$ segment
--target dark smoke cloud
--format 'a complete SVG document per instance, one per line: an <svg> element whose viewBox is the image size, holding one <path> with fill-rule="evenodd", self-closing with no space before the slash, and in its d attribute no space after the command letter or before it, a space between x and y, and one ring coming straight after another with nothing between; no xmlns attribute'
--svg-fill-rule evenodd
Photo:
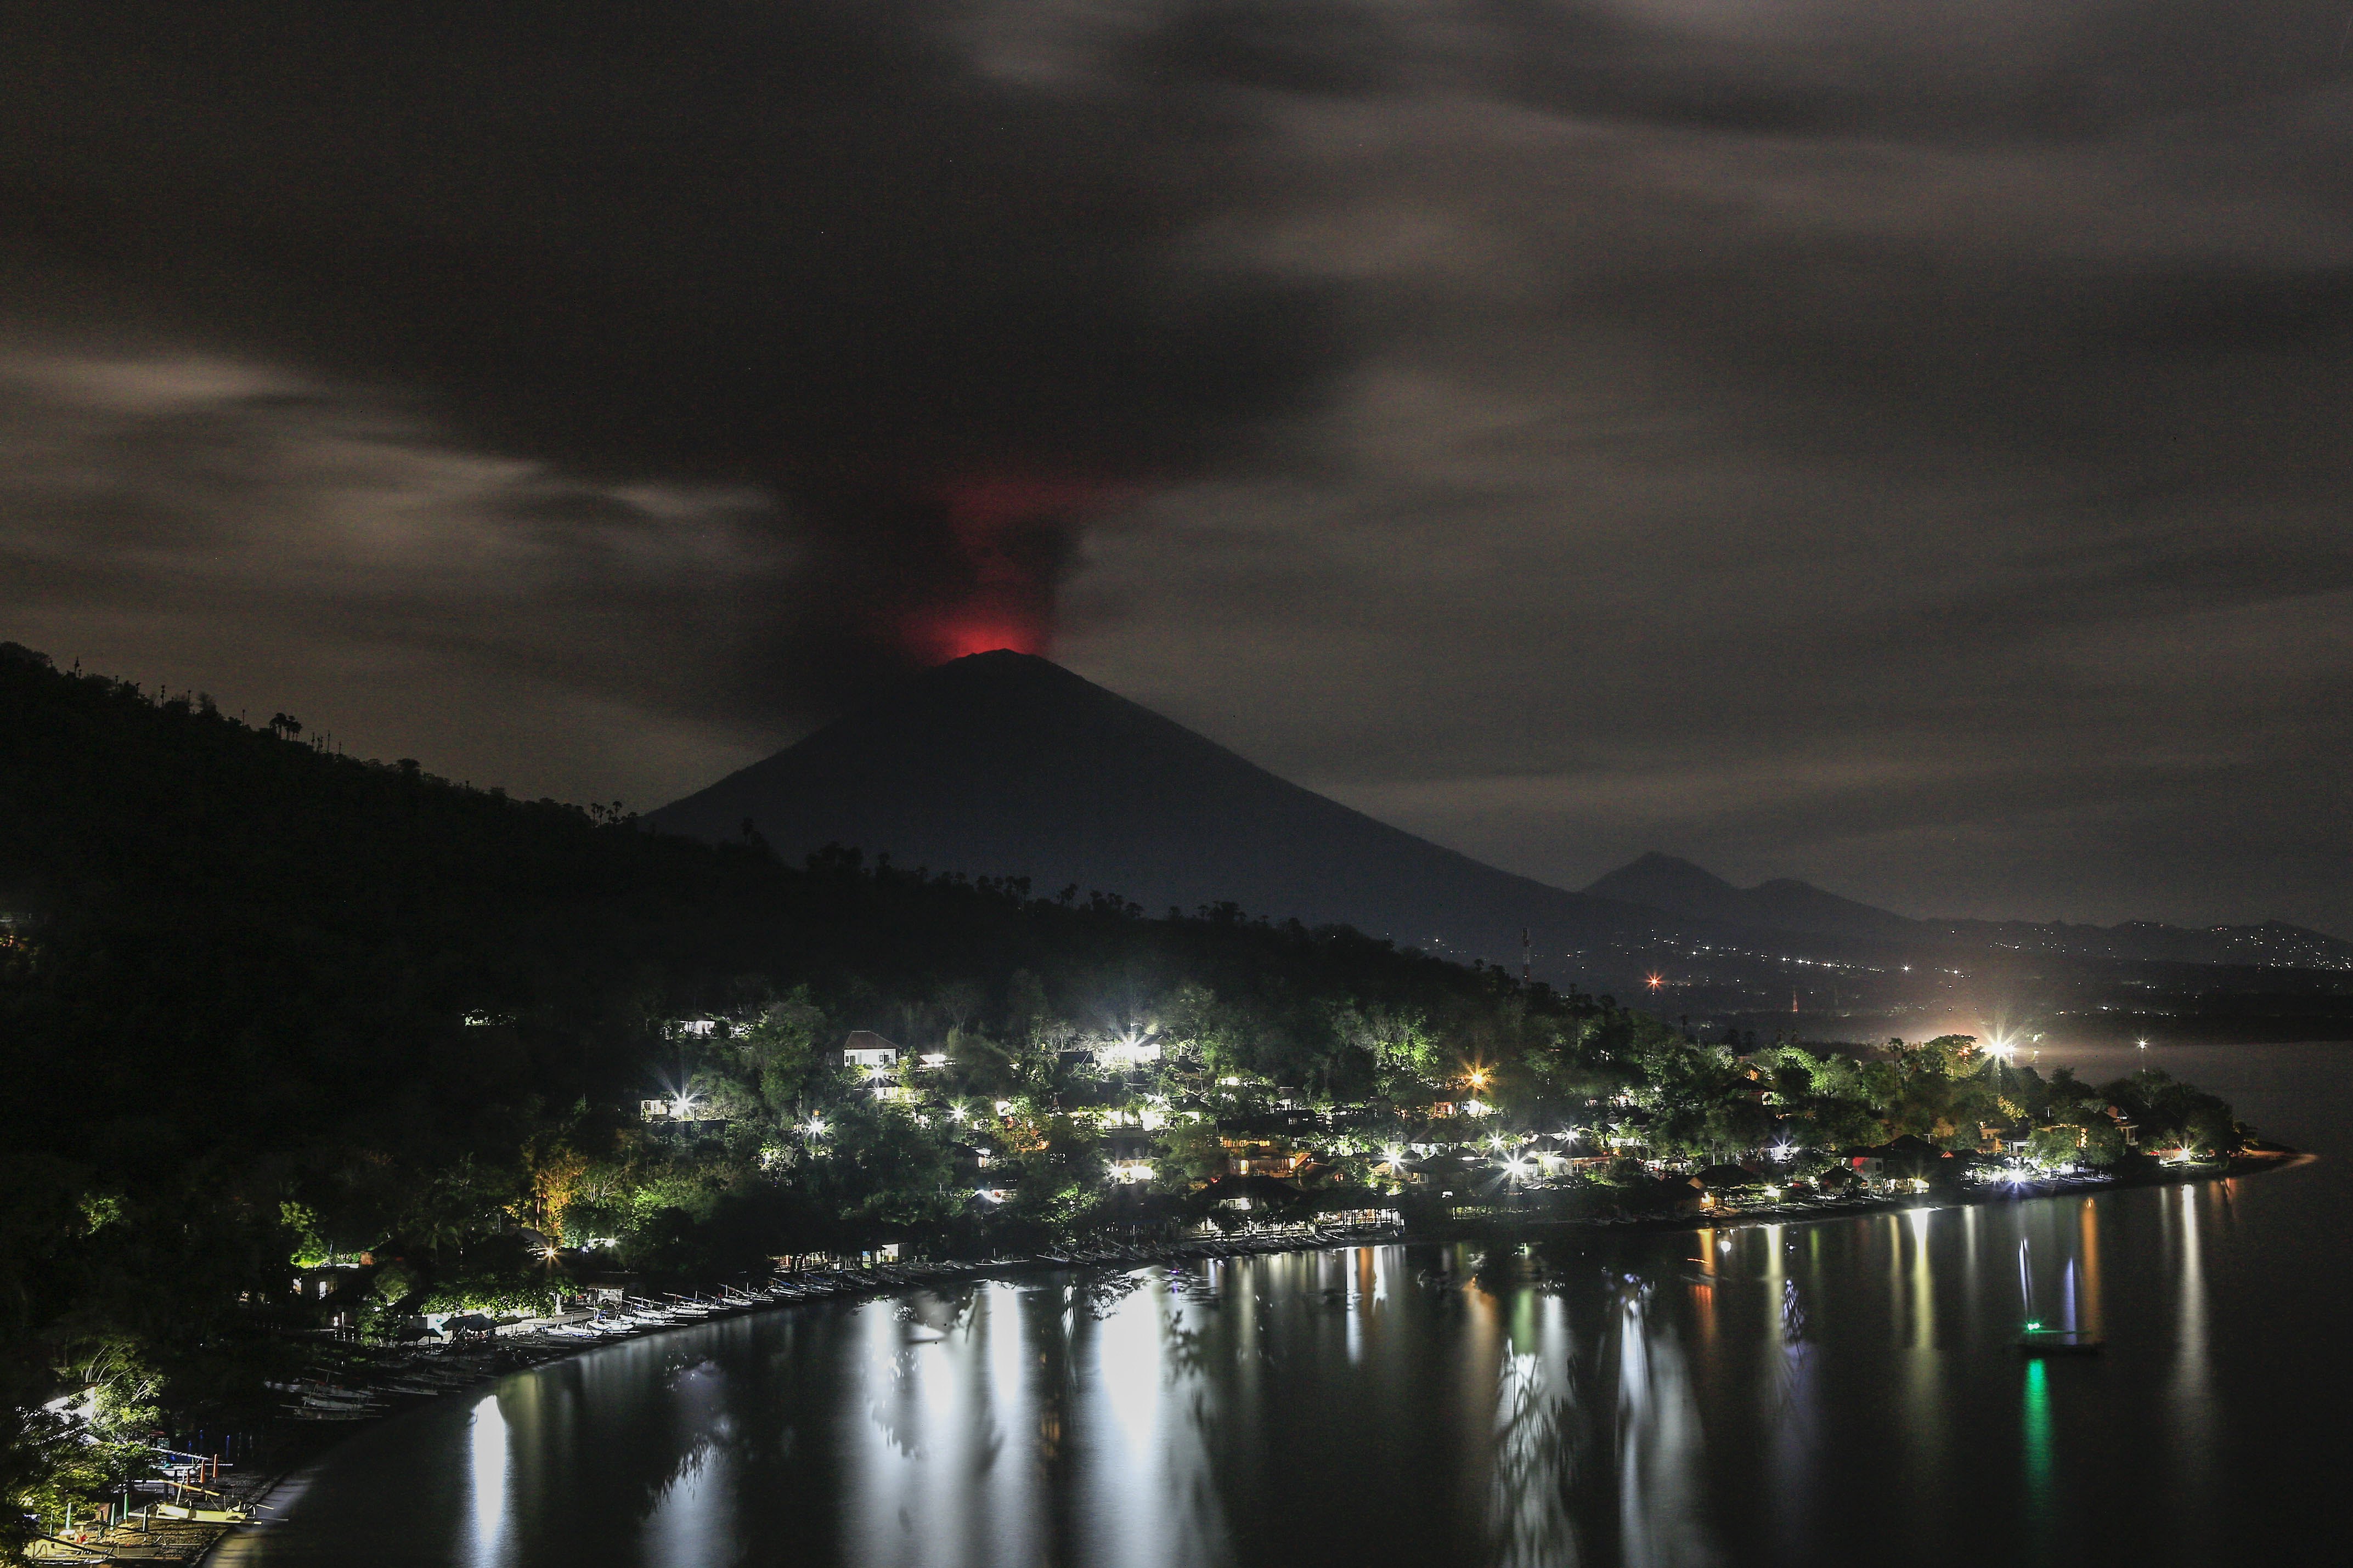
<svg viewBox="0 0 2353 1568"><path fill-rule="evenodd" d="M657 805L771 751L881 671L990 642L1036 645L1290 775L1509 868L1572 885L1657 847L1745 879L1796 874L1912 912L2302 921L2353 931L2353 76L2345 0L917 0L548 6L0 5L0 636L353 732L353 744L524 790Z"/></svg>
<svg viewBox="0 0 2353 1568"><path fill-rule="evenodd" d="M747 678L786 710L840 702L888 670L987 640L1042 647L1084 519L1105 503L1244 448L1261 422L1302 407L1335 363L1335 340L1319 290L1186 265L1185 237L1235 193L1221 178L1248 129L1189 89L1239 66L1216 14L1138 49L1138 81L1114 92L1046 92L981 76L943 41L944 8L891 0L796 0L796 4L403 3L317 8L163 3L12 9L0 40L0 217L22 297L49 321L144 320L161 331L405 393L462 441L596 479L755 486L772 492L797 564L769 586L771 635L754 641Z"/></svg>

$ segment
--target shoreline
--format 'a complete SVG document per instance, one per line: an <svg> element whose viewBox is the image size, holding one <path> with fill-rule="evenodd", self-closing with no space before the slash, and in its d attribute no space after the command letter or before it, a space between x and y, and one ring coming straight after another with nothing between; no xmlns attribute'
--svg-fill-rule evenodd
<svg viewBox="0 0 2353 1568"><path fill-rule="evenodd" d="M1504 1231L1521 1233L1519 1239L1535 1239L1536 1231L1551 1236L1581 1231L1657 1233L1753 1225L1799 1224L1918 1209L2014 1203L2070 1196L2094 1196L2111 1193L2230 1179L2295 1168L2319 1158L2306 1151L2279 1147L2235 1156L2220 1167L2164 1168L2137 1176L2052 1178L2027 1184L1933 1187L1926 1192L1886 1195L1838 1203L1781 1205L1771 1208L1604 1218L1520 1219L1508 1216L1484 1216L1464 1221L1441 1232L1411 1233L1401 1238L1405 1244L1448 1243L1494 1237Z"/></svg>
<svg viewBox="0 0 2353 1568"><path fill-rule="evenodd" d="M474 1394L507 1377L628 1342L657 1338L724 1319L815 1302L860 1300L956 1283L1059 1271L1124 1270L1165 1264L1328 1251L1363 1246L1442 1246L1482 1241L1536 1242L1578 1235L1651 1234L1745 1226L1802 1224L1930 1208L2023 1202L2210 1182L2295 1168L2319 1158L2307 1152L2283 1148L2236 1156L2221 1167L2160 1171L2129 1178L2073 1178L2014 1186L1933 1190L1785 1211L1547 1220L1482 1216L1438 1231L1408 1229L1348 1236L1258 1235L1141 1247L1081 1247L1066 1252L978 1262L886 1266L876 1270L776 1277L776 1284L826 1284L822 1291L783 1297L752 1293L698 1321L643 1326L625 1334L575 1343L552 1342L542 1331L504 1348L451 1357L444 1371L472 1373L469 1380L357 1419L331 1423L340 1430L321 1433L240 1498L257 1518L232 1524L190 1563L211 1563L225 1545L270 1523L260 1513L299 1500L299 1489L280 1505L271 1503L306 1470L359 1432L452 1396ZM303 1422L280 1420L274 1425L290 1440ZM445 1352L423 1352L417 1357L437 1363Z"/></svg>

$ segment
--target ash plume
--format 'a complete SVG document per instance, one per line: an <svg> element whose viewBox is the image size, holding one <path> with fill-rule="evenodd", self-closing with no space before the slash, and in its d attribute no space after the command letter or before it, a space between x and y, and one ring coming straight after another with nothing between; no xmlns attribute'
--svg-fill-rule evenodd
<svg viewBox="0 0 2353 1568"><path fill-rule="evenodd" d="M1070 91L984 73L948 41L957 8L903 0L476 5L416 0L305 14L269 3L165 4L10 10L0 28L0 235L18 300L42 320L148 331L280 361L410 399L462 441L607 480L739 485L766 494L789 565L756 588L773 634L745 673L744 705L805 712L839 705L884 673L980 645L1044 647L1085 520L1107 503L1247 446L1261 423L1312 400L1338 354L1327 311L1303 288L1188 264L1187 236L1235 194L1219 184L1244 126L1203 106L1167 66Z"/></svg>

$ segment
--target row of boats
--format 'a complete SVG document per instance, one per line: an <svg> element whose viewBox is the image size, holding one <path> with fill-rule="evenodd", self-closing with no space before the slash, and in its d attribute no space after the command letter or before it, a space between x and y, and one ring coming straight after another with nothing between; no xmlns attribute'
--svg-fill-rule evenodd
<svg viewBox="0 0 2353 1568"><path fill-rule="evenodd" d="M388 1413L396 1403L461 1391L504 1369L489 1364L497 1358L487 1355L453 1355L419 1352L375 1362L347 1361L339 1365L313 1368L313 1374L298 1380L268 1382L268 1389L290 1396L290 1402L280 1406L281 1414L292 1419L311 1421L359 1421Z"/></svg>
<svg viewBox="0 0 2353 1568"><path fill-rule="evenodd" d="M1243 1235L1176 1242L1050 1249L1028 1258L986 1261L923 1261L784 1274L753 1289L723 1285L712 1291L652 1297L627 1296L569 1318L449 1347L383 1352L343 1344L302 1378L266 1385L287 1397L280 1411L289 1419L309 1422L358 1422L383 1415L405 1403L473 1388L491 1377L570 1354L589 1345L795 1302L860 1297L947 1286L1008 1272L1042 1268L1129 1269L1155 1265L1171 1266L1324 1245L1394 1240L1394 1234L1372 1229L1344 1234L1307 1227L1269 1227Z"/></svg>
<svg viewBox="0 0 2353 1568"><path fill-rule="evenodd" d="M757 1289L722 1286L717 1295L671 1295L659 1300L628 1296L585 1319L540 1330L537 1338L577 1343L628 1337L776 1304L937 1287L1018 1268L1126 1268L1207 1260L1296 1248L1305 1241L1395 1239L1391 1237L1336 1237L1329 1233L1268 1229L1250 1236L1177 1243L1049 1249L1029 1258L1009 1260L888 1264L852 1270L830 1270L779 1277Z"/></svg>

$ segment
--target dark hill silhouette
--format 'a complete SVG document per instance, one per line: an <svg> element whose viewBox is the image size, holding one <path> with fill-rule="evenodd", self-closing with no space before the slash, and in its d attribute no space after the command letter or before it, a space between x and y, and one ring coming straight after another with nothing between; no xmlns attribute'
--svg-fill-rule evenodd
<svg viewBox="0 0 2353 1568"><path fill-rule="evenodd" d="M1648 906L1670 916L1790 935L1827 937L1911 951L1927 948L2051 954L2137 962L2182 963L2270 968L2353 969L2353 943L2284 921L2195 929L2135 920L2109 927L2053 921L1912 919L1823 890L1799 879L1778 879L1743 889L1690 861L1653 851L1598 879L1583 890L1588 896Z"/></svg>
<svg viewBox="0 0 2353 1568"><path fill-rule="evenodd" d="M1117 894L1152 912L1230 904L1254 914L1351 927L1446 956L1517 965L1522 929L1532 933L1538 975L1612 984L1642 973L1664 951L1694 941L1726 943L1766 961L1775 952L1841 953L1870 962L1922 951L2034 952L2096 959L2353 969L2353 945L2282 923L2196 931L2137 921L2114 927L1905 918L1788 878L1742 889L1688 861L1653 852L1575 893L1500 870L1377 821L1283 780L1211 741L1041 658L998 650L936 666L785 750L648 816L649 826L715 842L739 841L747 822L789 863L835 843L936 872L1029 879L1035 893Z"/></svg>
<svg viewBox="0 0 2353 1568"><path fill-rule="evenodd" d="M1451 956L1484 957L1517 967L1522 927L1531 930L1540 966L1559 973L1562 954L1618 938L1636 942L1663 921L1654 912L1568 892L1479 863L1286 782L1213 742L1040 658L998 650L944 663L773 756L649 816L649 826L714 841L738 837L747 820L789 861L835 842L892 856L895 864L977 875L1028 877L1038 893L1105 890L1155 911L1233 902L1253 914L1343 925Z"/></svg>
<svg viewBox="0 0 2353 1568"><path fill-rule="evenodd" d="M1654 851L1601 878L1583 890L1589 896L1644 905L1673 915L1767 930L1873 941L1917 940L1930 933L1927 924L1825 891L1801 880L1780 878L1744 890L1692 862Z"/></svg>

